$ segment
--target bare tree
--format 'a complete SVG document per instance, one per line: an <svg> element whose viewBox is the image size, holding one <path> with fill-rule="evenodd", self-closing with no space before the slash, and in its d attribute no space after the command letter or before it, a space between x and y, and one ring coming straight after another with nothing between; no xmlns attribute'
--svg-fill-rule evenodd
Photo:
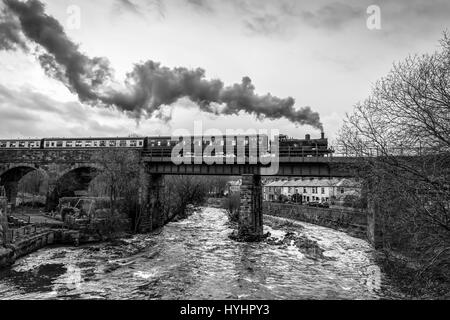
<svg viewBox="0 0 450 320"><path fill-rule="evenodd" d="M138 210L139 170L139 156L137 152L128 150L118 149L104 149L95 154L92 160L99 165L99 169L100 173L96 179L96 195L105 194L109 197L110 208L110 212L113 217L120 210L128 210L128 213L136 212ZM122 203L125 207L119 208L118 202L119 198L123 199Z"/></svg>
<svg viewBox="0 0 450 320"><path fill-rule="evenodd" d="M441 42L441 49L435 53L409 57L401 63L396 64L388 75L376 83L369 98L355 106L353 113L346 117L338 138L339 151L347 155L359 157L359 173L372 199L380 208L382 213L383 239L385 247L400 251L412 257L418 257L428 271L432 266L441 271L444 264L448 271L450 259L450 108L450 38L445 34Z"/></svg>
<svg viewBox="0 0 450 320"><path fill-rule="evenodd" d="M168 176L165 180L165 187L162 202L163 202L164 214L168 222L177 216L182 218L186 216L186 210L188 205L202 205L207 197L209 189L208 178L199 176Z"/></svg>

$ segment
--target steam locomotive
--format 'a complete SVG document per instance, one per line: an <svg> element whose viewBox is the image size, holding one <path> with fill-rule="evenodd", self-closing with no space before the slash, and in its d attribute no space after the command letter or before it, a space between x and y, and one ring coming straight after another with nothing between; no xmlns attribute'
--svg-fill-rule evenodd
<svg viewBox="0 0 450 320"><path fill-rule="evenodd" d="M222 156L227 157L236 156L240 150L245 150L245 155L254 154L260 156L264 153L270 153L273 142L265 135L242 135L231 137L196 137L184 138L180 137L179 141L174 140L169 136L147 137L128 137L106 138L55 138L33 139L0 140L0 150L19 149L49 149L53 150L70 149L122 148L131 149L142 149L146 155L152 157L171 157L172 149L181 142L185 144L190 142L192 153L186 152L181 155L186 156L190 156L203 155L203 153L208 146L220 141L223 151L218 154L212 153L213 156ZM279 135L278 139L279 157L309 157L314 156L319 157L330 156L334 151L328 147L328 140L323 132L320 139L311 139L311 135L307 134L304 139L289 138L287 135ZM202 154L195 154L200 151ZM257 153L250 153L253 151Z"/></svg>

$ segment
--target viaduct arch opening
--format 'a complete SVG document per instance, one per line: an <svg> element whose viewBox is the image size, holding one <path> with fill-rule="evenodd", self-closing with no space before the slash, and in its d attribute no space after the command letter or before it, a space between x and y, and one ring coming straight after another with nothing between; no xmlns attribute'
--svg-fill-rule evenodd
<svg viewBox="0 0 450 320"><path fill-rule="evenodd" d="M81 166L76 168L68 170L60 175L55 182L50 185L47 196L46 211L54 211L59 203L59 199L63 197L72 197L76 196L76 192L83 191L88 191L89 186L93 179L99 175L100 170L93 166Z"/></svg>
<svg viewBox="0 0 450 320"><path fill-rule="evenodd" d="M18 193L18 188L20 180L28 174L36 170L40 169L37 167L25 165L19 165L14 167L6 169L6 170L0 173L0 186L5 188L6 195L8 202L12 204L13 208L15 206Z"/></svg>

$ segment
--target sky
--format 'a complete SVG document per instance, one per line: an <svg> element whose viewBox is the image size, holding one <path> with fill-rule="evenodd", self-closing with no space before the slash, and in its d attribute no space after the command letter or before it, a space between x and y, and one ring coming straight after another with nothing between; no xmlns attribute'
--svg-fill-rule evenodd
<svg viewBox="0 0 450 320"><path fill-rule="evenodd" d="M70 39L79 45L79 50L90 57L106 57L115 71L114 77L123 81L136 64L152 60L170 68L181 67L190 69L203 68L207 79L220 79L226 85L240 83L243 77L249 77L258 95L270 94L281 98L294 97L296 110L306 106L319 113L326 135L332 139L336 136L345 114L351 111L356 103L368 97L375 82L388 73L393 64L412 54L431 53L439 48L439 40L450 24L450 1L446 0L334 0L304 1L296 0L46 0L46 13L57 19ZM228 129L274 129L294 137L302 137L309 132L314 138L320 135L320 129L307 125L298 125L286 119L263 119L244 113L225 115L204 112L186 97L161 107L159 116L135 118L113 106L95 105L84 102L63 83L45 73L33 53L17 51L0 51L0 138L126 136L130 134L149 135L169 135L177 129L193 130L195 121L202 121L203 128ZM380 29L369 29L366 22L372 15L366 11L371 4L380 7Z"/></svg>

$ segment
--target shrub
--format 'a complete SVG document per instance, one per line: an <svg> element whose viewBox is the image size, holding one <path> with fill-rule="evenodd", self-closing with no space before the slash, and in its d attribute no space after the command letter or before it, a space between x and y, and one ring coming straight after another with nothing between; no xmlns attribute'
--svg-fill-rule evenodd
<svg viewBox="0 0 450 320"><path fill-rule="evenodd" d="M227 211L228 217L230 222L237 223L239 220L240 197L240 193L233 193L228 196L228 197L224 199L223 204L223 208Z"/></svg>

